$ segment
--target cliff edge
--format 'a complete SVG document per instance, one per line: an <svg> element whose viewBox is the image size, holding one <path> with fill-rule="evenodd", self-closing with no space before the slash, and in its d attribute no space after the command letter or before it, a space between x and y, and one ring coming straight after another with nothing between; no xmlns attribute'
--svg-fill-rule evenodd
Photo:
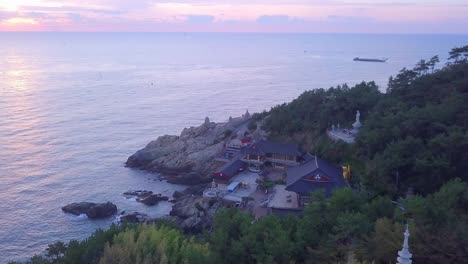
<svg viewBox="0 0 468 264"><path fill-rule="evenodd" d="M250 114L247 113L241 117L235 118L229 118L229 122L219 123L210 122L208 116L202 125L195 127L185 128L179 136L171 135L166 135L158 137L155 141L150 142L146 147L138 151L127 159L126 166L161 173L165 179L172 183L192 185L210 181L211 179L211 174L216 168L215 158L222 153L225 144L238 135L244 134L248 130L247 125L250 119Z"/></svg>

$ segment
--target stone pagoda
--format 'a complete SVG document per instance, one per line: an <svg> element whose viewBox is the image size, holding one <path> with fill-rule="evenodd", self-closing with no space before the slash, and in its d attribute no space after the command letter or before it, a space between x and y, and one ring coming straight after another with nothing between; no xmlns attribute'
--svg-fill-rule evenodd
<svg viewBox="0 0 468 264"><path fill-rule="evenodd" d="M408 239L410 235L408 227L408 223L406 226L406 229L404 233L404 241L402 250L398 251L397 264L411 264L412 262L411 258L412 256L412 255L409 250Z"/></svg>

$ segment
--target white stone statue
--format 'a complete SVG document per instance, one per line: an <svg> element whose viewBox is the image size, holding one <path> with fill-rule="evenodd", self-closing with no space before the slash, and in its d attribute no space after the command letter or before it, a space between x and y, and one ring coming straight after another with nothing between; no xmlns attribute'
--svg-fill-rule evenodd
<svg viewBox="0 0 468 264"><path fill-rule="evenodd" d="M357 133L362 125L361 126L360 117L360 113L359 109L356 113L356 120L354 124L353 122L353 129L355 133Z"/></svg>
<svg viewBox="0 0 468 264"><path fill-rule="evenodd" d="M408 225L407 223L406 228L406 229L404 233L404 240L402 250L398 251L397 264L411 264L412 262L411 257L412 259L412 255L409 250L408 239L410 235Z"/></svg>

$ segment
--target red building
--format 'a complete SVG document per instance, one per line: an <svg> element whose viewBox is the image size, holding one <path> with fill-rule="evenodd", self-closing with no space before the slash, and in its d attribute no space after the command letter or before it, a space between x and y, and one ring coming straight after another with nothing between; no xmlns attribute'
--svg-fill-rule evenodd
<svg viewBox="0 0 468 264"><path fill-rule="evenodd" d="M248 164L238 159L234 160L227 163L222 167L213 173L213 176L217 179L224 180L228 180L232 178L234 176L241 171L245 170Z"/></svg>

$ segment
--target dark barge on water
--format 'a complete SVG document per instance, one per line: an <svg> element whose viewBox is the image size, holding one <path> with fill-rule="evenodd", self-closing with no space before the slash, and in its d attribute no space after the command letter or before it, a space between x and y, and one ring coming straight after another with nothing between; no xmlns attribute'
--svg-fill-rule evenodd
<svg viewBox="0 0 468 264"><path fill-rule="evenodd" d="M357 57L352 60L356 61L371 62L385 62L389 59L387 58L378 59L368 58L361 58Z"/></svg>

